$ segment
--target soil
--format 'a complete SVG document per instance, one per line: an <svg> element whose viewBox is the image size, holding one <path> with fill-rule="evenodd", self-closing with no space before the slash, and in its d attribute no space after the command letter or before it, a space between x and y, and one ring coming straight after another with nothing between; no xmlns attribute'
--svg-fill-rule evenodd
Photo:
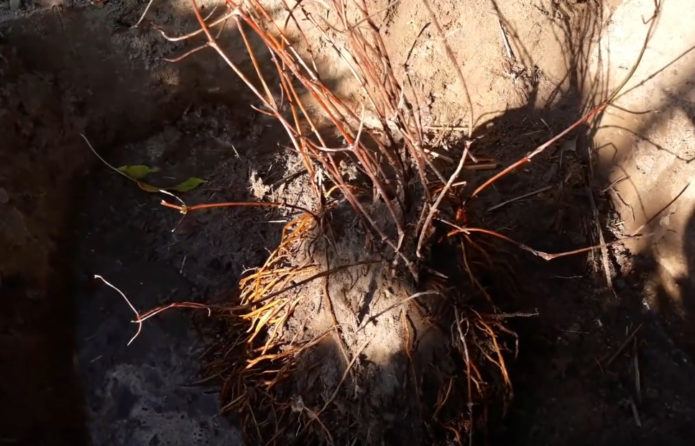
<svg viewBox="0 0 695 446"><path fill-rule="evenodd" d="M221 306L238 298L238 282L245 269L260 266L280 241L281 226L291 217L285 210L218 209L185 217L158 205L162 196L148 194L95 159L78 134L85 133L97 151L114 165L145 164L161 169L147 181L170 185L194 175L209 181L183 196L187 203L273 199L304 205L307 179L270 118L249 111L250 96L211 52L201 52L172 65L161 59L185 53L188 44L165 42L152 23L173 34L195 28L187 0L154 5L142 27L131 30L145 3L11 1L0 6L0 292L6 307L0 316L0 441L7 444L242 444L235 418L219 414L220 383L205 378L202 357L228 333L227 320L193 309L171 310L148 321L131 346L125 346L135 332L132 312L116 292L92 278L99 273L124 292L139 311L181 300ZM500 247L500 256L516 273L514 278L492 275L484 279L488 285L514 283L501 305L508 312L538 312L538 316L510 321L519 338L519 356L508 360L515 395L502 417L492 418L477 444L691 444L695 435L694 345L691 319L695 294L695 239L692 186L666 213L658 213L692 174L692 93L687 57L660 74L658 87L638 89L621 104L634 109L657 92L672 100L649 102L669 125L630 125L658 144L623 152L632 142L621 133L586 126L486 192L470 208L477 223L547 252L560 252L598 243L597 225L609 241L647 222L656 237L609 246L607 267L614 289L608 289L600 251L546 262L511 245ZM474 103L476 154L506 166L571 123L619 82L636 56L643 33L652 2L591 1L451 2L431 0L460 63ZM390 7L386 0L377 2L386 43L399 78L411 77L424 120L453 151L461 139L458 128L441 132L438 126L466 127L467 111L455 72L420 0L402 0ZM692 44L685 0L666 2L656 38L650 43L646 66L636 74L634 85L683 52L666 44L664 32L678 32ZM387 338L366 348L365 355L384 369L404 367L398 340ZM411 403L385 373L371 402L388 414ZM338 91L351 96L357 88L324 45L315 57L330 67L326 75ZM388 292L380 285L365 306L343 309L339 317L388 309ZM609 187L625 169L636 192L646 192L640 218L630 218L638 200L625 189L627 181ZM361 276L354 292L369 291L386 273ZM241 41L230 31L220 42L234 54L243 54ZM411 431L395 422L392 444L405 444ZM490 207L545 186L552 187L494 210ZM613 140L621 156L607 158L598 148ZM477 185L492 172L468 172L465 180ZM338 369L324 372L325 389L335 385ZM341 249L344 257L360 247ZM324 358L341 355L329 349ZM315 320L317 331L327 322Z"/></svg>

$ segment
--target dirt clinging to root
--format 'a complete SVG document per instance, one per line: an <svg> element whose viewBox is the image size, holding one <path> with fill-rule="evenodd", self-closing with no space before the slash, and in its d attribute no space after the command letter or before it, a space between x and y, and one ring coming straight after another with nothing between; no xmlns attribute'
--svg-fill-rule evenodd
<svg viewBox="0 0 695 446"><path fill-rule="evenodd" d="M306 213L287 225L279 248L272 253L264 266L248 274L241 282L241 307L241 316L232 319L233 337L223 343L211 368L226 377L221 399L227 410L237 410L248 442L270 441L279 444L342 444L353 441L363 444L445 443L452 437L464 441L485 428L487 417L500 417L512 390L506 374L502 350L512 351L514 334L504 327L504 318L491 313L494 308L478 290L463 281L457 285L437 277L429 277L426 284L416 284L408 274L398 270L390 260L384 258L350 207L338 205L317 219ZM244 331L253 334L244 340L237 335ZM481 312L470 311L472 305Z"/></svg>

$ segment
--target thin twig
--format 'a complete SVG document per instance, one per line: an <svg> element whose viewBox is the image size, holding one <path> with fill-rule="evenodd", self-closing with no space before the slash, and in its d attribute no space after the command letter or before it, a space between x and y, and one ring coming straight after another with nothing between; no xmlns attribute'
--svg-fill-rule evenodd
<svg viewBox="0 0 695 446"><path fill-rule="evenodd" d="M607 368L623 351L629 344L632 339L636 336L643 326L643 323L640 323L625 340L617 350L608 358L603 365L604 368Z"/></svg>
<svg viewBox="0 0 695 446"><path fill-rule="evenodd" d="M212 313L212 308L209 306L204 304L193 302L177 302L164 306L154 308L142 314L140 314L123 292L100 275L94 275L94 278L100 280L105 284L117 292L125 301L136 316L136 318L130 322L138 325L137 331L127 343L128 347L138 337L142 330L143 324L144 321L166 310L174 308L180 308L203 309L207 310L209 317Z"/></svg>
<svg viewBox="0 0 695 446"><path fill-rule="evenodd" d="M631 408L634 420L637 427L641 429L642 425L637 408L636 404L632 398L629 399L629 404Z"/></svg>
<svg viewBox="0 0 695 446"><path fill-rule="evenodd" d="M622 94L620 94L622 89L625 87L636 71L646 51L647 45L653 34L657 21L656 19L660 11L661 5L661 0L654 0L654 12L652 17L650 20L650 24L646 34L639 54L631 69L620 84L616 87L610 97L606 102L608 103L612 102L630 91L629 90Z"/></svg>
<svg viewBox="0 0 695 446"><path fill-rule="evenodd" d="M140 188L149 192L153 192L155 188L159 193L161 193L173 197L183 204L182 200L171 192L165 190L142 182L137 179L130 176L123 171L117 168L104 159L94 148L88 139L83 133L78 134L81 136L91 151L102 163L115 172L120 175L137 184Z"/></svg>
<svg viewBox="0 0 695 446"><path fill-rule="evenodd" d="M191 302L175 302L170 304L152 309L146 312L139 316L137 320L131 322L140 323L164 311L174 308L205 309L208 313L208 318L212 313L212 308L208 305L199 303Z"/></svg>
<svg viewBox="0 0 695 446"><path fill-rule="evenodd" d="M357 331L359 331L366 327L366 325L370 322L376 321L379 317L390 311L403 305L417 298L429 295L437 295L441 297L444 297L440 292L432 290L428 290L413 294L403 300L396 303L374 315L369 317L364 323Z"/></svg>
<svg viewBox="0 0 695 446"><path fill-rule="evenodd" d="M473 407L474 407L472 399L471 370L469 353L467 343L465 339L465 336L461 328L461 322L458 313L458 309L454 307L456 326L464 351L464 361L466 365L467 387L467 405L469 416L469 445L473 445L473 432L474 428L473 417ZM468 321L466 321L467 325Z"/></svg>
<svg viewBox="0 0 695 446"><path fill-rule="evenodd" d="M500 18L499 14L497 14L498 24L499 28L507 55L508 59L515 61L515 58L510 46L509 42L503 27L501 18Z"/></svg>
<svg viewBox="0 0 695 446"><path fill-rule="evenodd" d="M135 24L130 27L132 28L137 28L139 25L144 19L153 3L154 0L149 0L148 3L145 8L139 19Z"/></svg>
<svg viewBox="0 0 695 446"><path fill-rule="evenodd" d="M427 234L427 231L441 202L462 170L468 155L471 141L469 139L465 144L464 150L461 156L458 166L444 187L431 207L428 213L421 230L419 236L416 249L416 254L418 258L422 258L421 251L422 244Z"/></svg>
<svg viewBox="0 0 695 446"><path fill-rule="evenodd" d="M458 126L438 125L424 125L423 128L429 130L437 130L456 131L467 132L469 127L465 126Z"/></svg>
<svg viewBox="0 0 695 446"><path fill-rule="evenodd" d="M504 206L531 196L533 196L546 191L554 187L553 185L549 185L539 189L516 197L498 204L489 208L486 212L491 212Z"/></svg>
<svg viewBox="0 0 695 446"><path fill-rule="evenodd" d="M167 62L172 63L176 63L181 61L190 56L204 49L209 47L209 43L205 43L198 46L178 56L173 58L164 57L161 59Z"/></svg>
<svg viewBox="0 0 695 446"><path fill-rule="evenodd" d="M337 395L341 387L348 375L351 369L364 350L371 341L373 339L367 339L355 353L352 359L348 365L334 391L328 400L327 400L319 411L317 415L319 415L324 412Z"/></svg>
<svg viewBox="0 0 695 446"><path fill-rule="evenodd" d="M331 268L332 269L322 271L300 281L294 283L280 290L268 294L261 298L247 304L234 307L230 310L245 310L250 308L257 304L262 303L286 292L310 282L316 279L332 274L337 271L357 266L379 263L381 262L378 260L366 260L339 266Z"/></svg>
<svg viewBox="0 0 695 446"><path fill-rule="evenodd" d="M178 36L173 37L168 35L162 28L156 27L155 29L167 40L171 42L177 42L189 39L204 32L202 28L184 35ZM234 10L226 14L225 14L208 25L209 27L213 27L227 20L231 17L238 14L236 10Z"/></svg>
<svg viewBox="0 0 695 446"><path fill-rule="evenodd" d="M453 230L448 233L447 236L452 236L461 233L467 234L472 233L483 233L503 240L516 245L521 249L541 258L546 261L551 261L563 257L584 253L601 247L602 245L595 245L574 250L558 253L549 253L534 249L509 237L494 231L482 228L467 227L463 227L442 219L437 220L453 228ZM606 243L602 246L608 246L624 241L622 239Z"/></svg>
<svg viewBox="0 0 695 446"><path fill-rule="evenodd" d="M434 13L428 0L423 0L423 3L428 11L435 26L442 39L447 55L454 67L459 80L462 86L467 103L469 114L468 139L472 139L472 135L474 119L474 113L472 101L462 71L446 38L446 36L441 26L437 17Z"/></svg>
<svg viewBox="0 0 695 446"><path fill-rule="evenodd" d="M208 203L200 204L191 206L183 205L178 205L162 200L161 200L160 204L165 207L177 210L182 214L186 215L190 212L199 210L229 207L262 207L285 208L302 211L310 215L315 219L319 217L313 212L303 207L286 203L274 202L230 202Z"/></svg>
<svg viewBox="0 0 695 446"><path fill-rule="evenodd" d="M133 312L137 318L133 322L138 325L136 333L133 336L127 343L128 346L138 337L142 330L143 323L140 319L140 314L123 292L100 275L94 275L94 278L100 280L109 287L116 291L125 301L129 307Z"/></svg>
<svg viewBox="0 0 695 446"><path fill-rule="evenodd" d="M634 64L629 72L604 103L592 110L573 124L557 135L541 145L521 159L506 168L486 181L471 194L471 198L475 197L483 190L496 181L521 166L531 162L532 158L538 155L561 138L582 124L601 112L615 100L621 96L620 92L626 85L637 69L643 57L648 42L651 37L656 21L655 19L660 10L660 1L655 0L655 10L641 50Z"/></svg>
<svg viewBox="0 0 695 446"><path fill-rule="evenodd" d="M94 148L88 139L83 133L78 134L83 138L88 147L92 152L102 163L115 172L123 176L129 180L137 183L138 181L128 175L111 164L102 157Z"/></svg>
<svg viewBox="0 0 695 446"><path fill-rule="evenodd" d="M593 196L593 192L591 188L587 186L586 191L592 209L592 213L594 222L598 236L598 240L600 245L601 259L603 269L608 289L615 295L615 291L613 287L612 279L612 275L609 262L607 246L606 246L602 228L600 222L598 210Z"/></svg>
<svg viewBox="0 0 695 446"><path fill-rule="evenodd" d="M631 178L627 175L625 175L614 181L606 187L605 188L601 190L601 194L604 194L616 185L621 182L625 180Z"/></svg>
<svg viewBox="0 0 695 446"><path fill-rule="evenodd" d="M534 157L538 155L566 135L602 111L608 104L604 103L591 111L561 132L549 140L542 144L522 158L516 162L510 165L506 168L486 181L471 194L471 198L475 197L483 190L493 183L511 172L521 166L531 162Z"/></svg>
<svg viewBox="0 0 695 446"><path fill-rule="evenodd" d="M629 236L635 236L640 234L643 229L647 226L656 218L663 212L671 206L686 190L689 187L690 183L687 183L679 193L658 211L643 224L630 234Z"/></svg>
<svg viewBox="0 0 695 446"><path fill-rule="evenodd" d="M512 318L528 318L540 316L538 311L533 312L523 312L503 313L499 313L483 314L487 319L498 320L502 320Z"/></svg>

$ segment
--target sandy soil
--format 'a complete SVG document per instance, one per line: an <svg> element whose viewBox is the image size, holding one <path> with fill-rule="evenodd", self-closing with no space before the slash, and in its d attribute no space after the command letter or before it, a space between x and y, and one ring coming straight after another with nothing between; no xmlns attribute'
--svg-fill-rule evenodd
<svg viewBox="0 0 695 446"><path fill-rule="evenodd" d="M119 286L140 310L178 300L218 303L231 302L243 269L260 265L278 242L283 212L236 210L193 215L177 226L178 216L95 160L78 136L83 132L112 164L149 164L162 169L152 181L166 182L197 175L210 181L186 196L190 203L264 198L301 200L306 178L286 176L299 170L298 162L282 150L281 133L268 119L249 111L250 96L211 52L201 52L174 65L161 60L187 51L186 43L167 43L151 25L156 23L171 34L196 29L186 0L154 5L142 27L131 30L145 2L10 2L0 5L0 291L7 306L0 317L1 398L0 439L9 444L241 444L232 417L217 416L219 382L200 382L201 357L216 333L226 333L225 322L187 309L152 320L130 348L124 346L132 334L131 314L114 292L89 279L98 272ZM508 246L505 259L517 270L516 289L504 302L505 311L538 311L539 316L512 324L520 338L520 356L509 364L515 395L504 416L492 419L481 439L494 444L690 444L695 436L695 402L692 329L695 265L694 185L662 211L693 177L692 26L693 13L686 0L667 0L640 66L617 105L605 112L598 124L571 135L523 170L497 184L472 205L480 223L542 250L557 252L598 243L597 227L611 241L645 225L649 236L614 245L605 253L614 290L607 289L601 252L547 263ZM452 2L431 0L473 96L477 155L507 165L558 132L605 98L629 70L639 53L653 2L590 1ZM469 119L460 84L426 12L417 0L375 1L381 31L399 79L413 87L424 122L453 148ZM358 99L357 88L324 43L314 55L337 92ZM385 339L365 349L365 355L385 370L403 367L402 349L395 340ZM389 410L409 405L385 374L372 404ZM339 317L387 308L389 291L356 308L343 307ZM221 42L233 55L242 54L242 43L230 30ZM396 423L392 444L404 444L409 426ZM491 206L547 186L546 190L491 211ZM369 293L372 270L355 289ZM490 171L467 174L472 184L490 175ZM493 274L484 279L491 287L503 280ZM218 3L200 2L210 10Z"/></svg>

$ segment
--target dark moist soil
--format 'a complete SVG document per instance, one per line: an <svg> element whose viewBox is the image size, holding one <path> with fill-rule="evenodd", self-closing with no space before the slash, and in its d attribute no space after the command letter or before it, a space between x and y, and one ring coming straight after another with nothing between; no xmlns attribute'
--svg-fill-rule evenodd
<svg viewBox="0 0 695 446"><path fill-rule="evenodd" d="M3 444L51 445L58 444L239 444L237 431L219 415L215 387L198 385L201 353L207 343L191 323L191 312L172 312L152 321L130 348L124 345L133 333L132 314L119 295L91 278L97 272L124 290L140 310L177 300L210 300L234 288L245 261L253 265L263 260L266 245L274 245L274 232L256 222L267 217L257 212L237 212L218 218L212 214L189 218L172 234L178 215L157 205L159 200L99 163L78 134L85 133L102 155L116 164L149 164L162 170L152 181L170 185L193 175L209 180L204 191L189 193L191 200L249 199L249 167L247 150L252 149L257 170L267 166L257 146L275 148L273 134L247 112L232 112L217 95L204 93L205 107L194 106L203 100L195 88L172 84L171 79L192 79L197 66L148 64L134 55L132 44L139 43L137 55L153 50L136 33L126 40L113 9L43 11L2 25L0 47L0 288L6 307L0 316L1 404L0 438ZM226 229L232 226L245 237L230 237ZM65 29L71 29L74 39L64 41Z"/></svg>
<svg viewBox="0 0 695 446"><path fill-rule="evenodd" d="M173 310L149 321L130 347L126 345L135 332L135 325L129 324L134 315L119 294L90 278L95 274L102 275L126 294L136 308L142 311L180 301L201 301L218 305L229 298L224 293L234 289L245 261L254 265L265 257L264 245L274 242L261 222L266 219L264 212L250 210L214 211L192 215L180 222L180 213L159 206L161 196L150 194L104 167L98 166L86 184L82 197L87 206L80 216L82 232L75 272L88 286L78 287L77 298L80 324L77 333L77 364L83 384L94 391L85 395L92 442L98 444L239 444L238 435L228 420L218 415L218 393L215 387L199 384L201 360L207 341L197 327L215 327L215 322L207 317L207 311ZM117 165L140 163L160 167L160 173L147 180L154 184L172 184L197 174L209 180L201 190L183 195L192 202L247 200L248 155L245 149L253 134L226 128L228 123L238 123L243 129L253 129L255 124L222 106L201 108L191 108L181 118L146 140L117 147L109 151L111 161ZM247 237L230 236L232 226ZM239 159L231 148L232 140L238 148Z"/></svg>
<svg viewBox="0 0 695 446"><path fill-rule="evenodd" d="M184 197L189 203L252 199L249 180L254 169L267 185L284 178L286 159L277 157L276 137L262 118L253 118L246 107L235 109L231 102L171 93L158 84L137 84L148 72L101 38L115 30L84 27L84 16L63 14L59 22L54 14L5 27L0 47L0 295L6 304L0 316L0 441L4 444L48 445L65 444L240 444L237 432L226 418L217 416L216 386L198 384L201 353L213 340L200 333L212 333L220 324L199 310L173 310L151 320L129 348L125 345L134 333L133 315L119 295L90 277L99 273L121 289L139 310L180 300L212 303L229 302L242 269L260 264L279 239L279 225L267 221L285 217L256 210L222 210L192 215L178 226L179 215L158 205L160 197L151 196L97 162L76 134L86 131L99 151L114 164L150 164L162 170L151 182L165 185L194 175L210 181ZM500 248L517 272L516 291L504 306L507 311L538 311L539 316L511 322L520 336L520 355L509 363L516 394L504 420L489 427L489 444L648 444L687 445L695 438L695 397L693 356L670 339L660 318L642 306L644 283L652 267L649 259L637 259L633 275L614 279L616 295L606 289L599 262L579 256L547 263L511 246ZM535 248L555 252L592 244L593 222L587 196L585 146L561 146L552 153L491 189L475 206L480 225L506 233ZM529 109L508 113L499 130L490 132L478 146L506 164L549 136L541 132L536 140L520 140L518 135L530 131ZM65 28L83 30L78 40L97 42L95 53L84 54L85 48L62 51L54 38ZM549 183L553 189L488 213L487 207ZM594 191L603 226L611 223L606 198ZM545 117L556 132L565 124L557 113ZM86 58L92 62L82 75L73 70Z"/></svg>

